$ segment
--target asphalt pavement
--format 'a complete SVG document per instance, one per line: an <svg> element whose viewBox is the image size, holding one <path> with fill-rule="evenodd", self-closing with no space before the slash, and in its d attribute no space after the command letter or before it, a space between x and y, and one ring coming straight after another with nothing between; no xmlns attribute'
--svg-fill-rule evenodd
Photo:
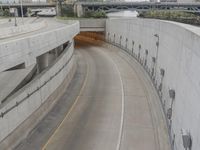
<svg viewBox="0 0 200 150"><path fill-rule="evenodd" d="M78 70L68 89L64 95L58 103L60 107L54 110L53 116L51 112L45 117L28 137L16 149L21 150L32 149L55 150L169 150L170 146L168 136L166 125L161 110L158 98L153 90L151 83L147 80L144 80L145 76L135 61L127 56L118 49L110 46L101 46L88 44L84 42L85 43L79 43L79 45L76 49L78 64Z"/></svg>

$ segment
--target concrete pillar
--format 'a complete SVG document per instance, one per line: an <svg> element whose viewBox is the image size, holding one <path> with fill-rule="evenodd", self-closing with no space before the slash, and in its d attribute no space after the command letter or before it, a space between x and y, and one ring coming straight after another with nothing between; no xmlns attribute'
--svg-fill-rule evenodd
<svg viewBox="0 0 200 150"><path fill-rule="evenodd" d="M77 5L75 4L73 8L74 15L75 13L77 16Z"/></svg>
<svg viewBox="0 0 200 150"><path fill-rule="evenodd" d="M44 69L48 67L48 64L49 60L48 62L49 53L46 53L42 55L37 58L37 67L38 73L42 72Z"/></svg>
<svg viewBox="0 0 200 150"><path fill-rule="evenodd" d="M56 50L55 49L53 50L52 51L48 53L48 67L50 65L55 61L56 57Z"/></svg>
<svg viewBox="0 0 200 150"><path fill-rule="evenodd" d="M59 52L57 48L53 50L51 50L51 51L44 54L38 57L37 58L37 68L39 74L41 72L53 63L59 55ZM60 49L62 48L61 46Z"/></svg>
<svg viewBox="0 0 200 150"><path fill-rule="evenodd" d="M56 6L56 12L57 16L61 16L61 10L59 6L59 3L57 1Z"/></svg>
<svg viewBox="0 0 200 150"><path fill-rule="evenodd" d="M83 12L83 8L81 4L77 4L77 12L76 12L78 17L82 17L84 14Z"/></svg>
<svg viewBox="0 0 200 150"><path fill-rule="evenodd" d="M63 49L63 45L60 46L56 48L55 49L55 56L56 58L62 53Z"/></svg>

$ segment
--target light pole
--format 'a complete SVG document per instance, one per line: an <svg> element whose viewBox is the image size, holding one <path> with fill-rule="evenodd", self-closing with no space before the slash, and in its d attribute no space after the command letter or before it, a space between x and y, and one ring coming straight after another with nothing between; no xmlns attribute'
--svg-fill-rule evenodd
<svg viewBox="0 0 200 150"><path fill-rule="evenodd" d="M23 0L21 0L21 10L22 22L24 25L24 19L23 21L24 16L23 11Z"/></svg>

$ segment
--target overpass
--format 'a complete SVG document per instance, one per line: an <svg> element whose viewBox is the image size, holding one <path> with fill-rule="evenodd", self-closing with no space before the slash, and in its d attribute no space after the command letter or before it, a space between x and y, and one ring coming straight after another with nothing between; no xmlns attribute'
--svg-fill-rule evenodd
<svg viewBox="0 0 200 150"><path fill-rule="evenodd" d="M81 16L85 14L86 12L91 11L103 11L107 13L110 12L112 12L124 10L130 10L135 11L133 10L139 11L158 10L166 10L181 11L197 13L200 13L200 3L180 3L170 2L172 3L164 2L155 2L157 3L153 2L76 2L74 6L74 11L76 12L78 16Z"/></svg>

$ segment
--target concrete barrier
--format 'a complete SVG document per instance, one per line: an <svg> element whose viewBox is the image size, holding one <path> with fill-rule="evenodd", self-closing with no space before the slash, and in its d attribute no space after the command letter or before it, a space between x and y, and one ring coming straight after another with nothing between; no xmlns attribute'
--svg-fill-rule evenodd
<svg viewBox="0 0 200 150"><path fill-rule="evenodd" d="M143 67L149 75L159 95L166 117L166 122L167 122L171 139L172 148L175 150L180 150L184 149L182 137L186 136L191 138L191 143L192 150L200 150L200 130L199 126L200 122L200 111L199 107L200 103L200 80L199 76L200 72L200 53L199 49L200 45L200 28L189 25L167 21L154 20L148 19L139 19L135 18L130 20L124 19L109 19L106 23L106 39L124 50L136 59Z"/></svg>
<svg viewBox="0 0 200 150"><path fill-rule="evenodd" d="M7 149L14 148L21 140L27 136L27 135L43 117L53 106L65 90L72 78L75 71L76 66L74 60L73 54L74 46L72 43L69 47L67 47L61 56L59 56L55 63L39 75L28 84L21 89L9 98L0 108L1 115L0 120L0 149Z"/></svg>

